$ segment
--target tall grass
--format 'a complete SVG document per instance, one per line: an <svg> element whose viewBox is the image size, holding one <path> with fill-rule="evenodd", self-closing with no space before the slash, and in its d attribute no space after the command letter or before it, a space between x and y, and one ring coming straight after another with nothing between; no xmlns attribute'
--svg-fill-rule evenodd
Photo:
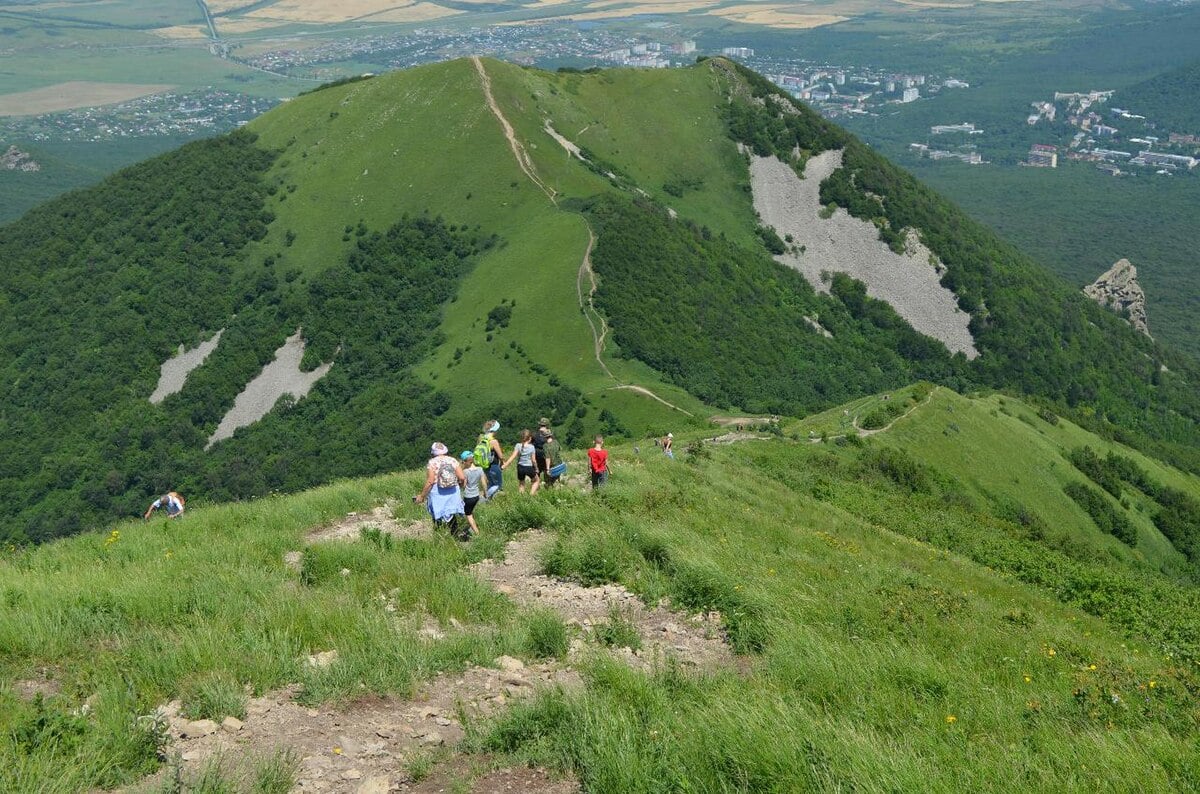
<svg viewBox="0 0 1200 794"><path fill-rule="evenodd" d="M777 440L712 449L712 457L689 464L616 450L613 480L597 493L567 489L491 502L479 513L483 536L465 547L445 537L321 544L307 550L299 574L283 565L283 552L302 549L306 530L384 498L416 490L414 475L344 483L296 496L197 511L182 522L122 525L115 543L101 535L76 538L0 559L0 790L68 791L120 785L157 768L162 737L153 720L137 719L168 699L180 697L189 716L238 714L251 693L298 681L308 702L347 700L367 692L403 694L431 674L489 662L500 654L563 658L570 639L560 615L522 612L463 569L482 555L498 556L510 534L535 526L552 534L543 562L549 571L587 583L620 582L652 604L664 598L681 610L717 610L739 661L730 671L702 674L668 661L647 675L599 654L585 664L583 691L551 690L471 729L467 747L573 771L589 790L976 790L1021 789L1200 790L1200 692L1194 651L1200 616L1195 591L1133 569L1065 557L975 498L955 499L956 482L875 446L808 445ZM47 669L62 689L41 703L20 701L8 682L41 676ZM429 618L462 626L436 642L418 635ZM619 645L630 632L616 615L600 635ZM340 654L327 669L308 666L305 656L333 648ZM419 518L419 508L404 504L401 518Z"/></svg>

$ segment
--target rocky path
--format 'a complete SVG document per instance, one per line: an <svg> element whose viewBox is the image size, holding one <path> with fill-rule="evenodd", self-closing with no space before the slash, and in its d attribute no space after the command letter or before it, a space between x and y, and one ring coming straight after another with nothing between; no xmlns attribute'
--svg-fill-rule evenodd
<svg viewBox="0 0 1200 794"><path fill-rule="evenodd" d="M180 715L181 704L175 700L158 710L171 736L170 752L187 780L211 764L218 764L229 778L248 781L255 767L282 749L292 753L299 765L295 792L354 794L456 790L558 794L577 791L579 785L543 770L521 767L495 769L487 758L454 754L452 749L464 736L463 718L486 717L545 686L580 687L576 664L592 653L611 653L635 668L648 670L668 660L691 668L710 669L736 663L723 637L720 613L690 616L668 610L664 604L648 606L621 585L587 587L539 573L538 552L554 536L534 529L514 537L506 546L504 560L484 560L470 567L473 573L520 606L553 609L575 632L565 659L532 663L504 655L494 660L494 667L472 667L458 674L436 674L408 698L371 696L340 706L309 707L296 701L302 690L296 685L249 700L244 720L191 721ZM305 537L308 543L358 541L362 528L370 526L395 537L429 536L429 522L396 522L390 503L313 530ZM636 631L639 647L606 648L595 635L616 616ZM158 791L176 772L169 766L131 791ZM419 633L421 642L438 642L459 627L443 629L430 621ZM316 667L337 665L336 649L308 656L302 663ZM291 552L289 563L299 568L302 552ZM431 768L427 778L414 772L422 766Z"/></svg>
<svg viewBox="0 0 1200 794"><path fill-rule="evenodd" d="M686 666L709 668L733 664L734 657L724 639L719 612L689 616L667 609L664 604L648 607L635 594L616 584L588 587L541 574L537 556L538 549L552 541L552 537L540 531L529 531L516 537L506 545L504 561L484 560L471 568L483 579L491 583L495 589L522 606L553 609L570 625L580 628L583 638L587 638L615 612L636 629L640 639L641 649L619 648L615 651L634 667L645 668L670 658ZM571 656L576 657L587 649L584 639L577 639L572 645Z"/></svg>

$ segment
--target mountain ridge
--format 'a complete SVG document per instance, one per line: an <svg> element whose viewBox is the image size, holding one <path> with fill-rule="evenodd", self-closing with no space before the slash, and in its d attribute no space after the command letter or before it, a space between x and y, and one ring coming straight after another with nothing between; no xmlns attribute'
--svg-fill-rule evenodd
<svg viewBox="0 0 1200 794"><path fill-rule="evenodd" d="M417 462L431 436L471 438L485 414L515 430L531 416L550 415L573 446L595 433L636 437L705 426L705 417L724 411L798 415L924 378L965 390L980 385L1034 394L1110 435L1118 434L1183 466L1197 467L1195 364L1131 332L844 132L780 95L761 78L719 58L678 70L550 74L481 58L429 66L317 90L259 118L242 133L187 147L47 206L0 232L0 246L15 265L0 286L25 328L1 328L10 422L19 424L0 457L9 492L0 499L0 525L10 541L44 540L140 508L146 494L175 487L203 500L242 499ZM785 241L755 218L747 157L739 145L799 169L809 157L838 148L844 163L821 184L821 201L876 225L882 244L902 251L913 229L944 265L941 282L967 314L983 355L970 364L914 329L859 281L835 275L825 295L768 256ZM296 328L304 328L303 372L333 364L303 400L284 399L260 421L204 452L203 445L241 391ZM192 346L224 329L219 345L176 394L148 407L160 365L181 345ZM71 324L111 330L103 345L74 335ZM90 303L68 296L86 288Z"/></svg>

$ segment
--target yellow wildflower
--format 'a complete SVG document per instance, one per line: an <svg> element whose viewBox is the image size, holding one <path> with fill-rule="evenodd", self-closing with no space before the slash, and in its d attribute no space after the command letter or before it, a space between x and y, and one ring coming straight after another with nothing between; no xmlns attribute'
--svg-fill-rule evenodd
<svg viewBox="0 0 1200 794"><path fill-rule="evenodd" d="M957 721L957 717L952 714L946 716L945 721L948 724L953 724Z"/></svg>
<svg viewBox="0 0 1200 794"><path fill-rule="evenodd" d="M1056 653L1055 649L1051 647L1052 648L1048 648L1047 653L1048 657L1055 657Z"/></svg>
<svg viewBox="0 0 1200 794"><path fill-rule="evenodd" d="M1097 667L1095 664L1091 664L1088 669L1094 671L1098 668Z"/></svg>
<svg viewBox="0 0 1200 794"><path fill-rule="evenodd" d="M1030 675L1025 675L1024 677L1024 681L1025 683L1029 683L1033 680L1032 679Z"/></svg>
<svg viewBox="0 0 1200 794"><path fill-rule="evenodd" d="M1152 680L1148 682L1148 686L1152 689L1156 687L1156 680Z"/></svg>

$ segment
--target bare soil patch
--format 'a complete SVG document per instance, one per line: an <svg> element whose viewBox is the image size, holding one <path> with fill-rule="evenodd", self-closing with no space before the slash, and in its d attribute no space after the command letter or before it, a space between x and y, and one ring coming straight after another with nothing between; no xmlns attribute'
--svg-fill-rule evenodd
<svg viewBox="0 0 1200 794"><path fill-rule="evenodd" d="M287 394L298 400L303 398L308 392L332 367L332 361L309 372L301 372L300 365L304 355L305 345L299 329L275 352L275 359L265 366L258 376L251 381L235 399L234 404L224 417L208 441L206 449L222 439L230 437L237 429L256 422L272 410L279 398Z"/></svg>
<svg viewBox="0 0 1200 794"><path fill-rule="evenodd" d="M873 223L854 217L840 207L824 218L819 194L820 184L843 164L841 151L828 151L811 158L805 166L805 179L801 179L789 165L774 157L753 157L750 168L754 205L763 222L794 242L793 248L775 259L801 272L816 290L827 291L829 286L822 280L822 273L844 272L866 284L868 295L888 302L916 331L942 341L951 352L963 352L969 359L978 356L969 327L970 315L959 308L954 294L939 283L943 266L915 233L910 233L907 253L896 254L878 238L878 231Z"/></svg>
<svg viewBox="0 0 1200 794"><path fill-rule="evenodd" d="M500 657L508 669L471 668L458 675L438 675L425 683L412 699L370 697L343 705L311 708L297 702L298 688L294 687L250 700L245 720L219 724L188 720L180 715L181 704L175 700L160 709L172 740L168 752L177 755L185 777L193 776L210 763L218 763L229 777L247 779L254 767L281 749L290 749L300 764L295 792L378 792L422 790L411 777L407 767L415 758L458 743L465 734L461 719L485 717L512 701L534 694L537 687L555 685L578 687L579 676L554 662L527 666L516 660ZM524 777L532 783L540 779L546 786L528 791L573 791L544 773ZM154 791L171 773L169 766L131 790L139 792Z"/></svg>
<svg viewBox="0 0 1200 794"><path fill-rule="evenodd" d="M306 542L313 543L342 540L359 540L362 529L373 528L396 538L409 538L426 537L432 535L432 521L425 520L401 523L393 517L394 503L386 503L367 512L350 512L346 517L331 525L315 529L307 535Z"/></svg>
<svg viewBox="0 0 1200 794"><path fill-rule="evenodd" d="M186 351L181 344L178 351L174 356L163 363L160 368L160 377L156 388L149 398L150 403L157 404L167 397L182 390L191 371L199 367L216 348L224 329L220 329L213 337Z"/></svg>
<svg viewBox="0 0 1200 794"><path fill-rule="evenodd" d="M0 116L36 115L78 108L108 105L162 92L171 89L172 85L158 84L108 83L85 81L71 81L36 89L0 95Z"/></svg>
<svg viewBox="0 0 1200 794"><path fill-rule="evenodd" d="M719 612L689 616L669 610L664 603L649 607L638 596L620 585L612 584L589 588L542 574L536 551L553 539L547 533L530 531L517 536L507 544L504 561L484 560L471 568L500 592L522 606L554 609L570 625L579 627L586 638L600 623L606 623L612 610L618 610L638 631L642 646L641 650L619 649L618 654L636 668L649 668L670 658L686 666L708 668L733 665L734 657L724 639ZM583 643L576 641L571 648L574 653L582 652Z"/></svg>

